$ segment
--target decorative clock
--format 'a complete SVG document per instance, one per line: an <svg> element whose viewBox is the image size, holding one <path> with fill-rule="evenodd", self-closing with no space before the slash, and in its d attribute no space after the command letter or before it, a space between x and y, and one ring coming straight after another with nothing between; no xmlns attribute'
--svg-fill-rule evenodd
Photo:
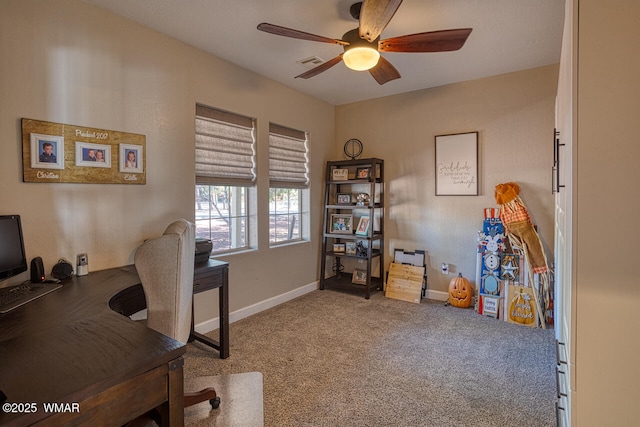
<svg viewBox="0 0 640 427"><path fill-rule="evenodd" d="M361 141L357 139L349 139L344 146L344 153L353 160L359 157L362 153L363 149L363 145Z"/></svg>

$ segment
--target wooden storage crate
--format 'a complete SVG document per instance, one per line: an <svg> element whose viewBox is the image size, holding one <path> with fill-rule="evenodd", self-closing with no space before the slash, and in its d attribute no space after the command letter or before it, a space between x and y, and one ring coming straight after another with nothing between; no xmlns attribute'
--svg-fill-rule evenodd
<svg viewBox="0 0 640 427"><path fill-rule="evenodd" d="M387 297L414 303L420 303L422 294L423 279L425 268L410 265L395 263L390 264L385 293L386 298Z"/></svg>

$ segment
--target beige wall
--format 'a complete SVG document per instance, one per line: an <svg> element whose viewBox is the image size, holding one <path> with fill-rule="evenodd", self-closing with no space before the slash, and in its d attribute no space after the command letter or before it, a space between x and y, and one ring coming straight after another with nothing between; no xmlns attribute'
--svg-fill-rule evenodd
<svg viewBox="0 0 640 427"><path fill-rule="evenodd" d="M429 290L446 292L452 275L440 274L440 263L447 262L454 274L461 273L471 281L475 281L477 231L482 229L483 207L497 207L494 198L494 188L496 184L515 180L521 187L521 197L527 206L547 250L553 249L553 197L551 193L551 167L553 163L552 136L554 125L554 106L558 75L556 65L336 107L336 153L340 152L344 141L356 137L364 143L364 157L378 157L385 160L387 218L385 224L387 245L386 264L391 261L394 247L408 250L425 249L428 253ZM439 135L479 131L479 196L435 196L434 159L434 136ZM547 252L550 261L553 254Z"/></svg>
<svg viewBox="0 0 640 427"><path fill-rule="evenodd" d="M294 91L81 1L0 0L0 212L22 215L28 258L41 256L48 271L61 256L73 261L78 253L88 252L90 271L132 263L134 250L145 239L161 233L169 222L178 217L194 219L194 104L198 102L258 118L258 250L223 258L230 262L230 304L233 311L313 283L318 279L319 247L316 237L320 226L319 215L312 215L313 242L274 249L268 248L268 179L267 142L269 121L310 132L312 169L311 211L321 212L323 165L333 151L334 125L334 107ZM20 121L22 117L146 135L147 184L143 186L121 185L23 183ZM198 295L196 321L202 321L218 313L198 306L214 306L215 293Z"/></svg>

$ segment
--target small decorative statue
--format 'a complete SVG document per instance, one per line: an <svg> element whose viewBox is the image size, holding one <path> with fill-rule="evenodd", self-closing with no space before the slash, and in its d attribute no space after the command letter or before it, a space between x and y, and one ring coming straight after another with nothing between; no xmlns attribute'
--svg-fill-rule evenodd
<svg viewBox="0 0 640 427"><path fill-rule="evenodd" d="M370 199L369 195L366 193L359 193L356 198L357 202L356 205L359 206L365 206L369 205Z"/></svg>

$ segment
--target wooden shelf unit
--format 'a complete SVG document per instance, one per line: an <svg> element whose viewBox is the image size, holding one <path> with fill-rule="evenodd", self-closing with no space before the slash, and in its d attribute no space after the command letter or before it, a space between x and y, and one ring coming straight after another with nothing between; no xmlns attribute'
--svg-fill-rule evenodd
<svg viewBox="0 0 640 427"><path fill-rule="evenodd" d="M326 286L364 290L365 298L369 300L372 288L382 290L383 286L382 282L384 267L384 160L374 158L340 161L328 161L326 167L326 173L320 283L320 290ZM332 228L332 215L352 215L351 233L335 232ZM356 254L333 250L334 246L348 243L362 246ZM359 220L364 216L369 216L369 227L364 235L355 234ZM351 283L353 270L364 270L366 280L362 283ZM334 180L334 169L348 169L348 179ZM357 204L357 194L366 193L370 199L363 204ZM338 194L349 195L351 199L349 203L338 203ZM369 169L369 176L359 178L355 174L364 167ZM376 259L378 261L377 270L378 275L374 278L373 263ZM351 272L343 271L346 266L351 267ZM349 265L343 265L343 260Z"/></svg>

